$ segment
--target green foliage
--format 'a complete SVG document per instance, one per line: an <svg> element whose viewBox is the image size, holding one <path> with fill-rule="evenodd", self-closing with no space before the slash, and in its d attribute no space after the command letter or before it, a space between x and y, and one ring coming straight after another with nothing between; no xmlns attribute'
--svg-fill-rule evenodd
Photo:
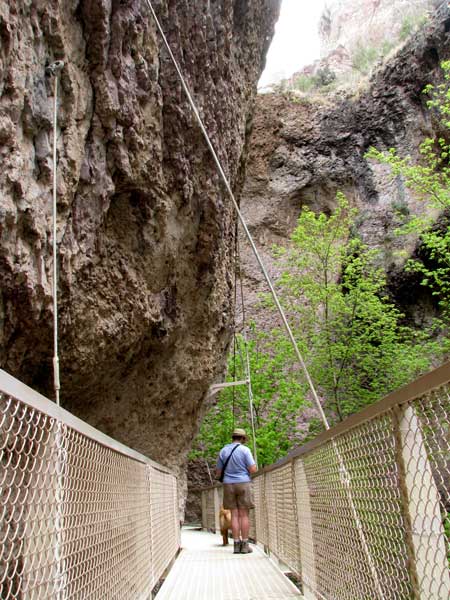
<svg viewBox="0 0 450 600"><path fill-rule="evenodd" d="M292 444L292 439L298 434L297 417L307 403L304 397L304 385L298 382L295 370L285 368L287 340L277 332L270 334L259 332L252 325L252 339L247 343L254 400L254 409L259 465L270 464L287 453ZM211 463L215 460L218 452L223 445L230 442L230 434L235 426L243 427L250 433L249 403L247 386L222 389L220 395L207 412L190 456L192 458L202 456ZM227 381L246 379L245 360L245 343L242 337L238 335L237 339L239 351L235 363L233 355L229 359ZM252 449L253 441L251 437L249 444Z"/></svg>
<svg viewBox="0 0 450 600"><path fill-rule="evenodd" d="M352 56L352 65L353 69L362 75L368 75L377 61L386 57L398 44L398 40L394 39L384 39L380 45L374 46L367 45L364 40L359 41L354 50ZM400 33L400 40L402 38Z"/></svg>
<svg viewBox="0 0 450 600"><path fill-rule="evenodd" d="M400 33L400 39L403 41L407 39L412 33L414 29L414 21L411 15L407 15L404 19L401 26Z"/></svg>
<svg viewBox="0 0 450 600"><path fill-rule="evenodd" d="M374 64L381 54L378 48L372 46L368 46L361 42L360 42L355 49L352 58L352 67L357 71L362 74L368 74Z"/></svg>
<svg viewBox="0 0 450 600"><path fill-rule="evenodd" d="M404 199L394 199L392 202L392 208L395 213L402 217L409 217L409 216L411 212L409 207L407 203Z"/></svg>
<svg viewBox="0 0 450 600"><path fill-rule="evenodd" d="M318 95L329 92L339 87L344 88L348 87L353 88L358 80L368 75L378 60L385 58L392 50L396 48L414 32L426 23L428 19L427 14L411 15L405 15L397 36L386 38L373 45L368 45L366 39L360 39L353 51L351 58L352 70L342 72L337 74L327 65L310 75L302 74L295 76L293 80L285 79L276 85L272 86L274 93L284 94L290 91L305 94Z"/></svg>
<svg viewBox="0 0 450 600"><path fill-rule="evenodd" d="M305 75L303 74L296 76L293 82L293 88L304 93L308 93L314 91L320 91L325 89L329 90L331 85L336 79L336 75L327 65L317 71L316 75Z"/></svg>
<svg viewBox="0 0 450 600"><path fill-rule="evenodd" d="M336 78L336 74L331 70L329 66L325 66L317 71L315 78L316 83L317 87L323 87L328 86L334 82Z"/></svg>
<svg viewBox="0 0 450 600"><path fill-rule="evenodd" d="M422 14L423 15L407 15L403 20L400 31L399 36L401 41L405 41L415 31L421 27L426 23L428 19L426 15Z"/></svg>
<svg viewBox="0 0 450 600"><path fill-rule="evenodd" d="M432 341L431 332L419 332L404 325L403 316L388 297L384 272L377 267L376 252L368 249L355 234L355 224L360 218L342 194L337 194L337 208L332 215L316 214L307 209L302 211L289 248L276 247L275 253L285 269L277 284L281 300L293 327L294 334L331 421L342 419L409 381L429 368L431 361L445 351L445 344ZM426 209L422 215L411 214L403 198L394 200L391 207L405 218L399 234L414 233L420 237L423 258L409 261L406 268L421 274L421 284L428 287L438 299L443 315L438 324L445 333L450 321L450 233L447 225L450 212L450 147L445 136L425 139L420 148L422 162L415 164L410 157L401 158L393 148L384 153L372 148L366 156L390 166L393 174L424 201ZM308 390L300 374L290 342L281 328L264 334L253 326L248 346L256 419L256 437L260 465L269 464L287 453L291 447L318 433L323 427L312 409ZM247 392L245 388L228 388L223 391L207 412L191 455L214 461L220 448L228 441L234 425L250 429ZM425 91L430 97L428 105L435 113L443 129L450 129L450 62L443 62L444 84L426 87ZM243 339L239 338L238 361L229 360L228 380L246 378ZM431 224L438 213L445 215L438 227ZM274 310L272 299L265 297L266 310ZM448 515L443 524L449 530Z"/></svg>
<svg viewBox="0 0 450 600"><path fill-rule="evenodd" d="M445 534L447 542L447 562L450 569L450 517L450 513L446 510L443 519L443 527Z"/></svg>
<svg viewBox="0 0 450 600"><path fill-rule="evenodd" d="M384 57L388 55L395 47L396 45L394 41L390 40L385 40L382 45L382 47L381 56Z"/></svg>
<svg viewBox="0 0 450 600"><path fill-rule="evenodd" d="M337 194L338 205L332 216L318 215L309 210L303 210L292 238L294 245L292 250L279 250L289 268L279 280L281 297L294 325L297 338L307 358L310 370L331 415L342 419L383 396L387 392L405 383L428 367L432 345L425 350L424 345L428 344L426 336L400 324L403 316L386 295L386 279L383 270L375 266L376 253L366 247L358 237L351 237L356 215L342 194Z"/></svg>
<svg viewBox="0 0 450 600"><path fill-rule="evenodd" d="M372 147L366 156L390 167L393 175L402 177L405 183L425 205L422 214L413 215L401 228L400 233L417 235L420 240L420 250L421 258L408 261L406 269L420 274L422 285L428 287L439 303L446 326L450 323L450 232L448 226L448 216L450 209L450 146L445 136L434 138L426 138L420 146L421 163L415 163L410 156L400 157L393 147L384 153ZM427 104L435 113L443 130L450 129L450 60L441 64L445 82L437 86L429 85L423 91L431 97ZM438 214L442 215L440 224L432 225Z"/></svg>
<svg viewBox="0 0 450 600"><path fill-rule="evenodd" d="M332 215L316 214L306 208L302 211L289 248L278 247L274 251L285 269L277 284L281 301L287 313L300 349L306 361L330 421L340 420L380 398L393 389L409 381L428 368L433 345L425 336L401 324L402 315L385 294L385 274L374 266L375 253L367 248L360 239L352 236L356 214L342 194L337 194L337 208ZM282 328L266 333L260 332L253 326L251 340L248 345L255 406L259 465L269 464L287 453L289 449L320 431L322 427L311 407L309 393L299 369L291 344ZM247 391L242 388L226 388L207 413L194 450L213 461L221 446L227 442L234 424L249 429ZM229 365L229 378L245 379L244 359L240 357L236 370L232 361ZM266 310L275 311L271 298L264 297ZM245 350L240 338L241 356Z"/></svg>
<svg viewBox="0 0 450 600"><path fill-rule="evenodd" d="M294 80L293 85L294 89L302 92L307 93L314 89L316 86L314 78L312 76L304 75L298 75Z"/></svg>

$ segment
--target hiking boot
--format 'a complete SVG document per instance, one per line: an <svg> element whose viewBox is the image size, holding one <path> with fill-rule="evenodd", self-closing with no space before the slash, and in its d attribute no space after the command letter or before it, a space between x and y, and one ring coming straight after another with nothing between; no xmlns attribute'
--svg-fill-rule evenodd
<svg viewBox="0 0 450 600"><path fill-rule="evenodd" d="M253 551L253 550L250 546L248 541L244 541L242 542L241 543L241 547L240 552L241 554L245 554L252 553Z"/></svg>
<svg viewBox="0 0 450 600"><path fill-rule="evenodd" d="M241 552L241 544L243 544L239 541L234 541L234 549L233 553L236 554L242 553Z"/></svg>

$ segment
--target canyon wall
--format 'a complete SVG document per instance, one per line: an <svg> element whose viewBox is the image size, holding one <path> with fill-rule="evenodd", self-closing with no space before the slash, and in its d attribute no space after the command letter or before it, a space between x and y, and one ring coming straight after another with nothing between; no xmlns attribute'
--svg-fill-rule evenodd
<svg viewBox="0 0 450 600"><path fill-rule="evenodd" d="M47 64L63 59L58 117L58 234L60 315L61 404L106 433L168 465L180 468L197 429L206 390L221 374L232 331L234 215L168 55L163 47L145 2L137 0L30 0L0 0L0 282L0 367L52 398L53 342L51 196L53 79L46 74ZM153 3L236 192L240 190L245 145L256 88L279 9L279 0L219 0L215 1L163 0Z"/></svg>
<svg viewBox="0 0 450 600"><path fill-rule="evenodd" d="M416 238L395 237L394 231L399 225L397 206L420 213L424 205L405 186L401 177L392 178L388 168L367 160L364 155L372 145L380 149L396 147L401 155L418 156L418 146L425 136L434 135L437 126L436 115L428 110L422 90L427 83L440 81L441 73L439 63L450 56L450 13L446 3L422 29L405 42L395 55L378 67L369 80L346 92L307 95L281 94L259 95L257 104L242 202L242 209L273 278L278 276L282 267L272 259L272 244L287 245L302 206L308 206L317 212L334 210L336 190L344 191L353 205L359 207L358 228L364 242L380 250L380 258L388 274L392 293L401 306L418 325L434 311L433 300L413 275L403 272L404 259L398 258L398 249L411 255L416 249ZM248 312L266 328L268 324L267 312L260 309L258 296L266 287L248 245L242 235L241 243ZM280 324L275 316L270 325Z"/></svg>
<svg viewBox="0 0 450 600"><path fill-rule="evenodd" d="M421 21L424 16L428 14L439 5L443 4L442 0L328 0L325 5L319 27L321 39L321 56L325 56L339 47L345 48L350 54L360 47L365 47L374 45L379 46L397 39L417 22Z"/></svg>
<svg viewBox="0 0 450 600"><path fill-rule="evenodd" d="M321 57L305 67L281 83L281 87L307 92L313 82L315 88L330 85L334 87L350 89L356 85L360 79L368 74L376 64L381 62L388 56L392 56L411 35L433 19L434 14L438 7L445 9L447 3L442 0L331 0L325 4L319 24L320 50Z"/></svg>

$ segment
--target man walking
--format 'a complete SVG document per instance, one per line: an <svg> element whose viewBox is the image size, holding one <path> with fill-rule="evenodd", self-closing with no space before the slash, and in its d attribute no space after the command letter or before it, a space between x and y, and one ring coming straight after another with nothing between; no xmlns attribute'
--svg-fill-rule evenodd
<svg viewBox="0 0 450 600"><path fill-rule="evenodd" d="M232 443L223 447L219 454L216 470L216 476L224 482L223 507L232 511L232 531L234 543L234 553L248 554L252 552L248 539L250 526L249 519L249 509L254 507L251 479L250 475L256 472L257 468L250 449L244 445L247 439L245 429L234 429L232 436Z"/></svg>

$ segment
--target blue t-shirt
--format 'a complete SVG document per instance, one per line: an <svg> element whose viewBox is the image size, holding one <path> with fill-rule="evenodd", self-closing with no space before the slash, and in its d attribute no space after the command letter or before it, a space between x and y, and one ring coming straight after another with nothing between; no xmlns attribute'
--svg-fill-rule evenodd
<svg viewBox="0 0 450 600"><path fill-rule="evenodd" d="M239 443L239 446L233 453L227 465L223 483L241 483L250 482L251 480L248 470L248 467L256 464L249 448ZM225 463L232 450L236 446L237 442L234 442L223 447L219 454L219 457L217 463L217 469L222 470Z"/></svg>

